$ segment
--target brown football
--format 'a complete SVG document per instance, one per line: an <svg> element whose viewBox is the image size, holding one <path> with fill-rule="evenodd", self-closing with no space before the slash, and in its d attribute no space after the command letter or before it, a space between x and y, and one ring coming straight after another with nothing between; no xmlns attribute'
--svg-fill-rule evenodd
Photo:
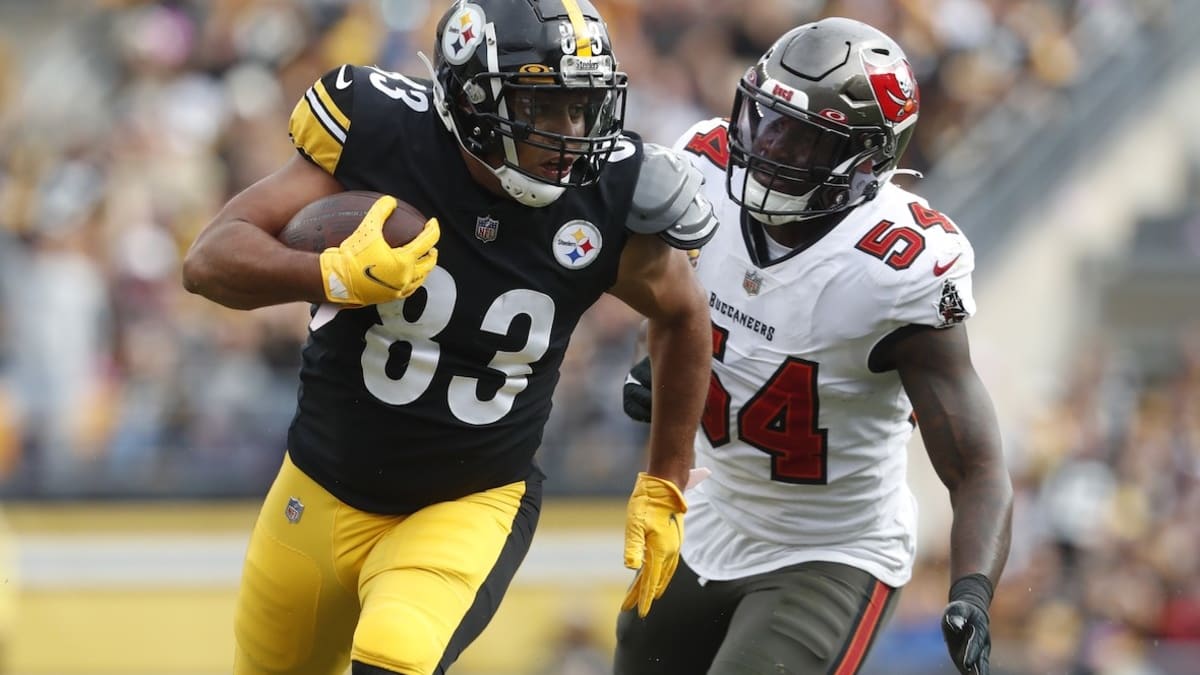
<svg viewBox="0 0 1200 675"><path fill-rule="evenodd" d="M315 201L301 209L278 234L278 239L290 248L319 253L327 248L337 246L356 229L369 209L382 194L370 191L347 191L330 195ZM397 199L397 207L384 223L383 232L385 240L393 247L406 244L420 233L428 219L410 204Z"/></svg>

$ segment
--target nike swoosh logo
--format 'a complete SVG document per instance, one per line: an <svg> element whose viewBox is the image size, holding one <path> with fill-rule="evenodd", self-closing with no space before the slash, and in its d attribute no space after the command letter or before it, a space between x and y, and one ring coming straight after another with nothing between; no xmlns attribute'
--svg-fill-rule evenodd
<svg viewBox="0 0 1200 675"><path fill-rule="evenodd" d="M935 277L941 276L951 268L961 256L961 254L957 255L947 263L944 266L936 261L933 267L933 273Z"/></svg>
<svg viewBox="0 0 1200 675"><path fill-rule="evenodd" d="M343 65L339 72L334 86L339 90L344 90L352 84L352 81L345 78L348 65Z"/></svg>
<svg viewBox="0 0 1200 675"><path fill-rule="evenodd" d="M402 291L403 289L395 287L387 282L380 279L374 275L372 271L375 265L369 265L363 269L363 275L367 278L376 283L389 289L396 291Z"/></svg>

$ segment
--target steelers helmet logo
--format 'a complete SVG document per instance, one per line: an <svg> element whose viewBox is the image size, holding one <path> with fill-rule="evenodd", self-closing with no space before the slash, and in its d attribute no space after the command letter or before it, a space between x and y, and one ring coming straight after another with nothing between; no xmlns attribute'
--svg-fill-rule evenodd
<svg viewBox="0 0 1200 675"><path fill-rule="evenodd" d="M468 61L482 42L485 28L485 16L482 9L477 5L464 2L448 20L443 34L441 47L445 58L450 64L461 65Z"/></svg>
<svg viewBox="0 0 1200 675"><path fill-rule="evenodd" d="M602 244L600 232L592 223L584 220L571 220L562 226L557 232L552 243L553 253L559 264L568 269L581 269L586 267L598 257Z"/></svg>

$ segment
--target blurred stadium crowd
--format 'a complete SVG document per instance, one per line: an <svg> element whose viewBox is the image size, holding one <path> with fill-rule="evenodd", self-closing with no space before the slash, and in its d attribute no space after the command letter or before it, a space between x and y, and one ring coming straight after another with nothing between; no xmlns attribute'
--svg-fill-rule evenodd
<svg viewBox="0 0 1200 675"><path fill-rule="evenodd" d="M0 483L17 494L153 491L170 494L258 490L274 468L294 398L297 345L304 338L303 306L240 313L224 311L182 292L178 279L179 252L229 195L264 174L290 152L286 117L303 90L327 69L342 62L374 63L388 69L421 74L415 51L429 49L442 2L419 0L381 2L216 0L209 2L95 2L72 10L72 22L53 21L49 39L36 47L27 34L11 33L0 50L5 104L0 111L0 217L5 285L0 392ZM1069 34L1076 3L952 1L930 2L721 2L611 0L604 4L621 60L633 80L628 126L651 140L669 143L694 121L727 113L735 82L747 64L787 27L821 14L845 14L869 20L899 38L919 71L925 113L907 163L926 169L967 122L1020 81L1053 88L1069 81L1077 58ZM609 385L630 359L628 313L602 305L578 335L544 458L559 485L585 489L624 486L631 457L612 449L637 446L637 434L619 420L619 388ZM32 22L62 15L48 3L9 3L10 25L26 12ZM618 439L608 429L627 429Z"/></svg>
<svg viewBox="0 0 1200 675"><path fill-rule="evenodd" d="M292 105L314 79L341 62L369 63L411 74L423 73L414 52L428 49L444 0L265 0L37 2L0 1L0 469L0 497L18 498L247 496L261 494L277 467L294 404L299 348L305 336L307 308L295 305L238 313L188 295L180 288L178 262L193 235L232 193L264 174L292 151L285 130ZM1089 352L1063 374L1069 381L1054 406L1036 420L1007 420L1015 477L1017 501L1013 556L995 605L996 658L1002 672L1107 673L1182 673L1200 659L1200 341L1180 343L1177 371L1148 380L1123 356ZM927 170L988 107L1016 92L1050 92L1072 85L1087 49L1079 38L1082 23L1154 23L1169 0L595 0L609 20L618 56L632 80L627 127L667 144L694 121L727 113L737 77L784 29L830 13L863 19L890 33L906 48L921 84L923 115L905 164ZM620 381L630 362L635 329L632 312L604 300L589 313L573 341L540 459L557 494L623 494L640 461L645 432L620 414ZM944 602L945 562L936 550L927 552L899 616L871 662L889 664L888 672L937 672L945 660L936 618Z"/></svg>

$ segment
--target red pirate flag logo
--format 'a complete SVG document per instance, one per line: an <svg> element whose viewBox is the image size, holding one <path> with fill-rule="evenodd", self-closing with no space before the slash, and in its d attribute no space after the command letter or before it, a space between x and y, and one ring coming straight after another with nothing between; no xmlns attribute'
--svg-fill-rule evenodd
<svg viewBox="0 0 1200 675"><path fill-rule="evenodd" d="M918 87L910 65L905 59L899 59L883 65L872 64L864 59L863 62L877 103L884 117L896 125L918 115L920 104Z"/></svg>

